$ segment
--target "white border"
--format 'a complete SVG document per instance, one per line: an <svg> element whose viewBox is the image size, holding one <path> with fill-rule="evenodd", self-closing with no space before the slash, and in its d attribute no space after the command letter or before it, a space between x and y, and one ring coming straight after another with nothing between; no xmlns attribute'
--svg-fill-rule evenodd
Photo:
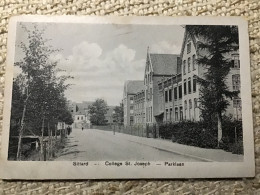
<svg viewBox="0 0 260 195"><path fill-rule="evenodd" d="M8 50L5 82L4 105L4 114L1 151L0 158L0 177L3 179L109 179L116 178L120 179L133 178L202 178L251 177L255 176L254 147L251 90L249 51L249 47L248 26L247 21L240 17L110 17L76 16L30 16L18 16L11 18L8 30ZM53 161L40 162L32 161L7 161L9 133L11 103L12 91L13 69L15 49L16 29L17 22L40 22L63 23L68 23L119 24L138 24L161 25L183 25L187 24L194 25L239 25L239 33L241 72L241 88L242 108L243 125L244 147L244 162L186 162L184 167L176 167L156 166L156 162L152 162L150 166L145 168L132 166L110 167L105 166L103 161L96 162L90 161L89 166L81 167L73 166L71 161L61 161L57 162ZM99 163L99 165L91 166L95 163Z"/></svg>

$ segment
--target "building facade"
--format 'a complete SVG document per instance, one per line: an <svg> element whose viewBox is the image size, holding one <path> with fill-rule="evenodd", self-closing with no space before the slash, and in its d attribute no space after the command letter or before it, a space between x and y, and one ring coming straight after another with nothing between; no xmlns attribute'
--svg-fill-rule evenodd
<svg viewBox="0 0 260 195"><path fill-rule="evenodd" d="M113 117L113 116L115 113L114 108L115 110L115 106L108 106L107 111L107 113L105 115L105 120L106 124L112 124L116 122Z"/></svg>
<svg viewBox="0 0 260 195"><path fill-rule="evenodd" d="M180 55L181 59L181 69L177 77L164 78L158 83L159 89L160 99L159 103L161 110L164 110L163 117L163 121L177 122L181 120L199 121L200 119L201 112L199 108L199 103L200 93L199 89L200 87L197 82L197 77L203 78L204 74L207 70L203 67L198 65L196 61L198 55L202 56L206 54L199 53L197 48L197 44L200 40L188 32L186 30L183 42L181 53ZM240 65L239 56L238 52L230 52L226 57L227 59L231 59L233 64L229 73L226 78L226 83L230 91L240 91ZM233 118L234 119L240 120L242 117L241 99L239 93L238 97L234 98L233 100L229 100L229 105L226 111L225 115Z"/></svg>
<svg viewBox="0 0 260 195"><path fill-rule="evenodd" d="M180 55L170 54L156 54L150 53L148 47L144 75L143 90L134 89L129 93L127 89L127 84L125 84L124 93L124 117L125 125L141 124L149 124L167 122L176 122L184 120L195 121L201 120L201 113L199 100L201 96L200 87L197 81L198 78L204 78L204 74L208 70L204 67L198 65L196 59L200 56L207 55L206 53L198 50L198 43L204 41L195 36L186 29L185 32ZM230 91L240 91L240 63L238 51L229 53L225 56L227 60L232 60L232 66L230 71L226 78L226 83ZM230 100L225 115L238 120L242 119L242 113L240 93L237 97Z"/></svg>
<svg viewBox="0 0 260 195"><path fill-rule="evenodd" d="M174 75L178 75L178 73L180 70L180 60L179 55L169 54L153 54L149 52L149 48L148 47L146 62L145 72L144 76L145 94L145 119L146 119L145 123L148 124L158 123L163 122L163 117L164 119L163 113L165 112L160 109L160 101L161 97L159 93L159 88L158 84L162 79L163 78L170 78Z"/></svg>
<svg viewBox="0 0 260 195"><path fill-rule="evenodd" d="M144 90L140 90L142 91L137 92L135 96L134 94L134 124L142 125L145 124L145 106L144 108L145 100L145 94Z"/></svg>
<svg viewBox="0 0 260 195"><path fill-rule="evenodd" d="M134 125L134 96L140 91L144 89L143 81L136 80L132 80L130 81L126 81L124 85L123 101L124 115L124 126L130 126Z"/></svg>

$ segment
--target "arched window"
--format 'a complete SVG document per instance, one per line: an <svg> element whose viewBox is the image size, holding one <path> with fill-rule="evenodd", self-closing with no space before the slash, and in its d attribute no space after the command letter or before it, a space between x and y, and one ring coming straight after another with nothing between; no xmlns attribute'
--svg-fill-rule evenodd
<svg viewBox="0 0 260 195"><path fill-rule="evenodd" d="M178 121L178 107L175 107L175 121Z"/></svg>
<svg viewBox="0 0 260 195"><path fill-rule="evenodd" d="M197 80L196 76L193 76L193 92L196 92Z"/></svg>
<svg viewBox="0 0 260 195"><path fill-rule="evenodd" d="M188 94L187 93L186 79L184 79L183 87L184 89L184 95Z"/></svg>
<svg viewBox="0 0 260 195"><path fill-rule="evenodd" d="M189 120L191 120L191 114L192 106L192 102L190 98L189 103Z"/></svg>
<svg viewBox="0 0 260 195"><path fill-rule="evenodd" d="M187 101L185 99L184 104L184 118L186 121L187 113Z"/></svg>
<svg viewBox="0 0 260 195"><path fill-rule="evenodd" d="M196 70L196 60L195 53L192 57L192 62L193 70Z"/></svg>
<svg viewBox="0 0 260 195"><path fill-rule="evenodd" d="M240 75L238 74L234 75L232 75L232 81L233 89L234 91L238 91L240 88Z"/></svg>
<svg viewBox="0 0 260 195"><path fill-rule="evenodd" d="M192 102L190 98L189 103L189 109L192 109Z"/></svg>
<svg viewBox="0 0 260 195"><path fill-rule="evenodd" d="M183 63L183 74L186 74L186 60L184 60Z"/></svg>
<svg viewBox="0 0 260 195"><path fill-rule="evenodd" d="M197 102L197 98L194 98L194 108L197 108L198 106Z"/></svg>
<svg viewBox="0 0 260 195"><path fill-rule="evenodd" d="M188 92L190 95L191 91L191 78L189 76L188 81Z"/></svg>
<svg viewBox="0 0 260 195"><path fill-rule="evenodd" d="M188 72L192 71L191 70L191 58L189 56L188 61Z"/></svg>

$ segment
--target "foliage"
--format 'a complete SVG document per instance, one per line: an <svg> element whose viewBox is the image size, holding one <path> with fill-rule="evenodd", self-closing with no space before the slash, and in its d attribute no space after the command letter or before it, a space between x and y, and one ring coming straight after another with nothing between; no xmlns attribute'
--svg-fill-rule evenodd
<svg viewBox="0 0 260 195"><path fill-rule="evenodd" d="M25 133L30 134L40 135L44 132L41 131L48 128L54 129L58 121L62 121L72 123L72 117L67 107L67 101L64 95L65 90L70 86L65 82L72 77L64 75L58 76L59 71L57 67L59 61L50 60L50 56L59 50L54 49L48 44L48 40L44 39L44 30L40 30L36 24L31 30L28 30L24 25L22 27L27 35L28 41L23 42L18 45L22 50L24 57L14 65L19 67L21 71L19 75L14 79L13 86L13 95L11 115L11 133L17 134L25 129Z"/></svg>
<svg viewBox="0 0 260 195"><path fill-rule="evenodd" d="M124 104L120 103L120 106L116 106L114 109L115 113L113 115L113 120L115 120L117 124L123 124L124 120L124 112L123 105Z"/></svg>
<svg viewBox="0 0 260 195"><path fill-rule="evenodd" d="M183 121L178 123L164 123L159 126L159 137L166 139L170 139L174 142L187 145L195 146L203 148L218 148L217 131L217 126L208 126L208 124L203 121L196 122L190 121ZM243 153L243 146L242 125L242 121L232 121L228 118L226 116L223 120L223 143L219 146L224 150L239 154ZM237 139L235 141L235 129L236 127Z"/></svg>
<svg viewBox="0 0 260 195"><path fill-rule="evenodd" d="M200 41L197 43L198 55L197 63L205 68L206 70L202 78L198 78L198 82L200 85L200 93L201 95L199 100L200 102L201 116L204 121L218 121L217 126L218 124L219 142L222 136L222 118L223 114L226 110L229 104L228 100L238 95L239 91L230 91L226 83L226 79L228 74L229 74L232 63L231 57L226 57L233 51L238 51L238 30L237 26L209 25L211 26L191 25L186 26L188 32L196 36Z"/></svg>
<svg viewBox="0 0 260 195"><path fill-rule="evenodd" d="M88 107L88 112L90 116L90 120L93 125L104 125L105 123L105 115L107 112L108 106L107 108L107 103L102 99L96 99L94 103Z"/></svg>

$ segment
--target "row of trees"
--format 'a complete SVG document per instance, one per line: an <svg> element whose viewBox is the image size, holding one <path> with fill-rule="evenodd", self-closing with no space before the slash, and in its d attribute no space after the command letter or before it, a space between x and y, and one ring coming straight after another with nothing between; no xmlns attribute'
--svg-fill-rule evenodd
<svg viewBox="0 0 260 195"><path fill-rule="evenodd" d="M51 131L56 129L56 126L59 121L69 124L73 124L73 120L70 112L67 106L67 100L64 94L65 90L70 86L65 82L72 77L68 76L62 75L62 71L57 68L59 61L50 60L50 56L59 50L54 49L48 44L48 40L43 38L44 30L40 30L36 25L29 31L25 26L22 27L28 36L26 41L19 44L19 46L22 50L24 57L14 64L19 67L21 71L13 82L12 104L11 117L11 122L10 135L18 135L18 147L16 156L17 160L21 159L22 138L24 134L43 136L47 134L49 135Z"/></svg>

